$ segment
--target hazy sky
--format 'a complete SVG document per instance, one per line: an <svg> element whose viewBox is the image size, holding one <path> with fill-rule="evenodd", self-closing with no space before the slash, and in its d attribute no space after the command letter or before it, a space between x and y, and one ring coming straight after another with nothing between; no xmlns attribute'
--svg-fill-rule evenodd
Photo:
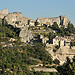
<svg viewBox="0 0 75 75"><path fill-rule="evenodd" d="M9 10L9 12L22 12L23 16L26 17L30 17L32 19L36 19L38 17L56 17L62 15L66 15L75 26L75 0L1 0L0 3L0 10L3 9L8 8Z"/></svg>

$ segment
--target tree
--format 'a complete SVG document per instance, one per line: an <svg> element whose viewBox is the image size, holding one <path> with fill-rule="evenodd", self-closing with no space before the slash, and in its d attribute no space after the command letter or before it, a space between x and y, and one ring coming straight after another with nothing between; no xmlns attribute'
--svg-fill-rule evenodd
<svg viewBox="0 0 75 75"><path fill-rule="evenodd" d="M54 24L52 26L53 29L58 30L59 27L58 26L57 22L54 22Z"/></svg>
<svg viewBox="0 0 75 75"><path fill-rule="evenodd" d="M57 59L56 58L53 62L58 65L60 64L60 61Z"/></svg>
<svg viewBox="0 0 75 75"><path fill-rule="evenodd" d="M51 31L48 35L49 41L49 43L53 43L53 38L55 38L56 34L52 32Z"/></svg>
<svg viewBox="0 0 75 75"><path fill-rule="evenodd" d="M39 22L36 21L35 24L35 26L39 25Z"/></svg>

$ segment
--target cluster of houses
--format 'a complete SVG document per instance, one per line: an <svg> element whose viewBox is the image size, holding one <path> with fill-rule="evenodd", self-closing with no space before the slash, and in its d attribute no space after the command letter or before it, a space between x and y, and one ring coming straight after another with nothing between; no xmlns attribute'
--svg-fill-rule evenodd
<svg viewBox="0 0 75 75"><path fill-rule="evenodd" d="M53 45L58 45L60 47L69 46L70 48L70 43L75 41L75 34L71 34L70 36L65 36L63 37L57 36L54 38L53 39ZM44 37L41 35L40 34L40 39L43 41L41 42L47 44L49 39L48 37Z"/></svg>

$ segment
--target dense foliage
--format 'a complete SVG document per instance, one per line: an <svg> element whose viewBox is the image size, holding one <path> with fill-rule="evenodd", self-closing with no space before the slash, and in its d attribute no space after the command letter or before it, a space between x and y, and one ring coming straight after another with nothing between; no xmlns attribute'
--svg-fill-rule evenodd
<svg viewBox="0 0 75 75"><path fill-rule="evenodd" d="M60 29L58 25L55 21L53 25L51 28L55 30L58 30L58 34L56 35L62 36L67 35L65 36L72 34L70 33L74 33L75 35L75 30L74 25L69 23L67 27L68 28L60 27Z"/></svg>
<svg viewBox="0 0 75 75"><path fill-rule="evenodd" d="M62 65L64 66L60 66L58 67L58 71L59 71L61 75L75 75L75 57L74 55L72 63L68 57L67 58L67 62Z"/></svg>
<svg viewBox="0 0 75 75"><path fill-rule="evenodd" d="M9 38L15 38L18 40L15 42L10 42L16 44L12 47L2 47L4 46L0 44L0 75L75 75L75 57L73 58L73 62L71 62L67 57L67 61L63 66L59 66L57 69L57 67L55 68L59 71L58 73L52 72L54 73L42 72L43 71L39 72L35 72L35 71L33 72L29 71L28 67L30 66L28 65L35 65L39 63L40 62L34 61L36 60L31 60L30 57L37 59L39 59L43 62L42 63L46 65L47 64L52 64L54 61L54 63L58 65L60 63L58 59L56 59L53 61L52 62L52 58L51 56L45 49L45 44L39 43L29 44L25 45L27 44L21 45L24 43L20 42L20 40L18 38L20 30L19 28L14 28L13 26L9 25L8 24L5 20L2 24L0 21L0 42L4 42L8 41ZM57 24L55 23L54 22L55 26L53 26L53 28L59 31L58 34L63 36L64 35L69 35L70 33L74 33L75 31L75 29L72 24L69 24L68 28L64 29L66 28L58 28ZM50 32L48 35L48 37L50 41L49 43L52 43L52 40L57 34ZM57 49L59 49L59 46L54 47ZM72 43L73 46L75 43ZM46 34L45 36L47 36Z"/></svg>
<svg viewBox="0 0 75 75"><path fill-rule="evenodd" d="M6 21L4 23L0 23L0 38L1 40L6 37L13 38L18 38L20 30L19 28L14 28L13 26L9 25L8 24Z"/></svg>

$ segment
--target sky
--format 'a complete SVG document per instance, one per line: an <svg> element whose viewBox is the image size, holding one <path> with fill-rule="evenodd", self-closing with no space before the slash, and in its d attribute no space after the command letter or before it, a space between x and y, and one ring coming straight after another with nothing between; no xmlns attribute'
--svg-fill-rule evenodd
<svg viewBox="0 0 75 75"><path fill-rule="evenodd" d="M1 0L0 3L0 12L2 8L3 9L4 9L8 8L9 12L9 13L16 12L21 12L22 13L24 17L28 17L32 19L36 19L38 17L57 17L61 15L64 15L68 17L71 22L75 25L75 0Z"/></svg>

